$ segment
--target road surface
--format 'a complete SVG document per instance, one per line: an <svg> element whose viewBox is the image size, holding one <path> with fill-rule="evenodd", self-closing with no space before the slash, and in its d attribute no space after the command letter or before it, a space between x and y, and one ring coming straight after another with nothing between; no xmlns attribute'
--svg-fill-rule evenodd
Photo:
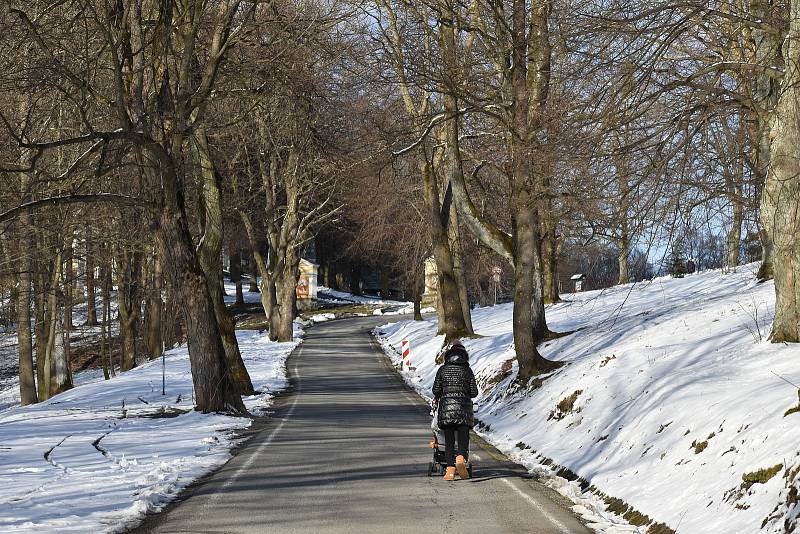
<svg viewBox="0 0 800 534"><path fill-rule="evenodd" d="M478 533L589 533L557 493L525 477L525 471L502 458L497 451L473 441L472 456L475 466L475 479L448 483L425 475L432 452L428 449L430 417L422 400L403 385L372 341L368 331L379 323L374 317L326 322L310 328L306 339L287 361L293 388L277 400L272 417L229 463L186 492L180 501L161 514L153 515L135 533L403 533L426 534L439 532Z"/></svg>

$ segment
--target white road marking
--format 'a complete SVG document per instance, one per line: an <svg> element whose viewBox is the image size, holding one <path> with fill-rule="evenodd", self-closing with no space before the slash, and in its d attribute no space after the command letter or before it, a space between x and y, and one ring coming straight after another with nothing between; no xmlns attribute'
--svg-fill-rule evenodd
<svg viewBox="0 0 800 534"><path fill-rule="evenodd" d="M298 363L295 363L293 371L297 381L297 388L293 395L294 398L286 414L278 425L250 456L225 482L210 498L212 502L217 499L219 495L236 482L241 475L243 471L248 470L257 457L274 439L295 410L298 401L301 388L301 382L298 367ZM564 534L571 534L567 527L550 514L539 502L516 486L508 478L501 478L500 480L511 488L520 496L532 504L548 521L555 526ZM415 405L415 402L405 390L405 388L401 388L404 397ZM298 354L298 361L304 347L301 343ZM480 457L476 454L472 454L473 458L480 461ZM375 353L377 356L378 352L376 349Z"/></svg>
<svg viewBox="0 0 800 534"><path fill-rule="evenodd" d="M540 513L562 532L565 534L570 534L570 531L559 521L548 513L541 504L532 497L517 487L507 478L501 478L502 481L510 487L518 494L535 506ZM473 453L472 457L480 462L481 459L479 455Z"/></svg>
<svg viewBox="0 0 800 534"><path fill-rule="evenodd" d="M255 460L274 439L280 431L286 422L292 415L295 410L298 401L301 388L301 383L298 368L299 362L294 365L294 374L297 379L297 386L296 391L292 393L294 398L287 412L278 425L239 468L233 473L211 497L212 502L218 498L218 496L235 483L244 471L249 469ZM304 346L301 342L296 360L299 360L303 350Z"/></svg>
<svg viewBox="0 0 800 534"><path fill-rule="evenodd" d="M508 478L501 478L501 480L516 492L520 496L532 504L541 514L564 534L571 534L569 529L549 513L539 502L516 486ZM376 355L380 358L380 354L386 357L381 348L376 346L374 339L370 336L371 345ZM402 395L413 404L416 404L405 388L401 388ZM480 461L480 456L473 453L470 455L475 459Z"/></svg>
<svg viewBox="0 0 800 534"><path fill-rule="evenodd" d="M519 495L532 504L540 513L563 533L566 534L570 534L570 531L560 522L545 510L545 509L539 502L516 486L507 478L501 478L500 480L514 490Z"/></svg>

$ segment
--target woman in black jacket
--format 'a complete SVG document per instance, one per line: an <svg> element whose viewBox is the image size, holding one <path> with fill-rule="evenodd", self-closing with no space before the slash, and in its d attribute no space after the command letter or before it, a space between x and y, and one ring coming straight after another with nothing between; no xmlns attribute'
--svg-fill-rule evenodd
<svg viewBox="0 0 800 534"><path fill-rule="evenodd" d="M469 477L466 464L470 430L474 425L474 417L472 399L479 395L474 374L469 365L468 354L464 346L459 342L455 342L445 353L443 365L438 369L433 386L434 405L438 407L438 425L445 437L445 451L447 462L447 469L443 480L454 480L456 469L463 480ZM457 455L455 450L456 436L458 437L458 448Z"/></svg>

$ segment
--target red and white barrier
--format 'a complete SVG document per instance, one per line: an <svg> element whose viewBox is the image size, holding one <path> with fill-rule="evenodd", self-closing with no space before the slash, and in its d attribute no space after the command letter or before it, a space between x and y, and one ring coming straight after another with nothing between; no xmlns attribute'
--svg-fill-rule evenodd
<svg viewBox="0 0 800 534"><path fill-rule="evenodd" d="M402 349L401 350L403 363L407 366L405 367L410 367L410 345L409 340L403 340L401 344Z"/></svg>

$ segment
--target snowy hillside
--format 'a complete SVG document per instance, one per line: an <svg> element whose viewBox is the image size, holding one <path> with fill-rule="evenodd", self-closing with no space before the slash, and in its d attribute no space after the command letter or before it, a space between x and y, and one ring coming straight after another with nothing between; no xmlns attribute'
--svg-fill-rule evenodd
<svg viewBox="0 0 800 534"><path fill-rule="evenodd" d="M18 350L16 329L0 330L0 411L20 403L18 368ZM70 334L70 339L73 346L86 346L92 344L98 344L101 336L101 326L86 326L87 314L87 307L85 303L79 303L73 307L73 328ZM93 366L73 373L73 384L79 385L103 379L102 369ZM113 315L116 315L117 306L116 291L112 291L110 307ZM119 335L119 324L116 320L111 323L111 331L114 336Z"/></svg>
<svg viewBox="0 0 800 534"><path fill-rule="evenodd" d="M205 415L193 411L192 385L188 353L184 347L168 351L166 358L166 396L161 395L162 366L160 360L150 362L107 381L98 381L77 387L39 404L0 411L0 532L67 532L118 531L138 522L146 512L158 509L191 482L227 461L236 442L234 431L249 426L252 419L214 414ZM258 394L244 399L248 409L255 414L270 405L273 395L286 385L285 360L297 343L271 343L265 334L254 331L238 331L238 338L242 356Z"/></svg>
<svg viewBox="0 0 800 534"><path fill-rule="evenodd" d="M545 357L569 363L531 391L518 391L512 384L515 373L510 305L474 310L473 321L480 338L465 341L482 392L478 402L479 429L490 441L533 470L541 470L541 464L565 467L597 491L587 502L605 498L604 508L622 514L642 532L660 522L659 532L720 533L783 532L798 513L797 494L800 463L800 415L797 386L800 382L800 347L769 344L766 339L774 308L773 284L756 284L753 273L758 265L749 265L732 274L711 271L676 279L667 278L601 291L564 295L566 302L548 307L548 324L552 330L576 332L540 347ZM413 385L429 396L442 337L436 337L435 318L424 322L405 321L377 329L387 351L396 361L402 339L410 339L413 371L404 373ZM578 480L559 488L574 497L581 493Z"/></svg>

